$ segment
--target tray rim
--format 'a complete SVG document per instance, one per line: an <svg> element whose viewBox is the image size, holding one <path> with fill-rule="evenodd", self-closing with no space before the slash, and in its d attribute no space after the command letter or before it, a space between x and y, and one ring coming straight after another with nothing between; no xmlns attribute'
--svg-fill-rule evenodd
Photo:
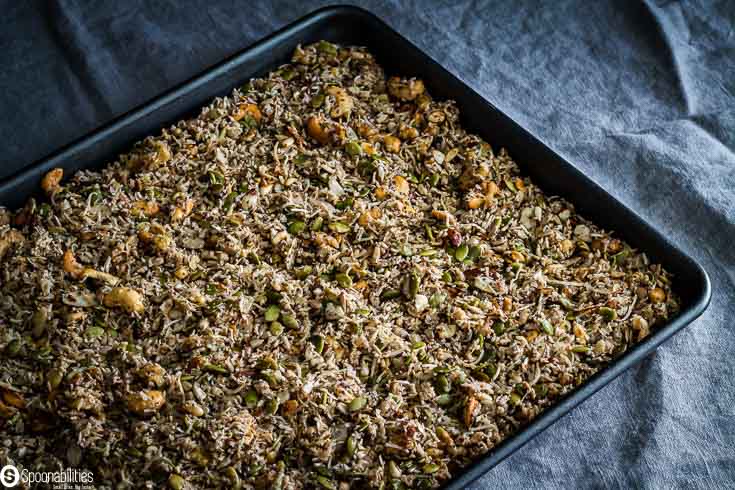
<svg viewBox="0 0 735 490"><path fill-rule="evenodd" d="M711 302L712 288L709 276L699 262L662 234L645 219L582 172L564 156L548 146L544 139L532 133L428 54L372 12L354 5L331 5L314 10L249 45L158 95L154 96L39 159L0 179L0 196L9 193L22 182L61 164L71 156L94 146L132 122L154 113L237 66L240 60L266 50L274 43L286 42L288 36L316 24L344 16L359 17L361 21L373 23L390 32L411 48L421 53L439 69L462 86L464 90L483 100L488 106L496 111L527 138L533 139L555 157L589 187L601 193L607 200L624 209L667 248L679 255L698 283L691 303L673 319L595 374L544 411L528 424L467 466L441 487L447 489L460 489L477 480L554 423L634 365L639 363L660 345L701 316Z"/></svg>

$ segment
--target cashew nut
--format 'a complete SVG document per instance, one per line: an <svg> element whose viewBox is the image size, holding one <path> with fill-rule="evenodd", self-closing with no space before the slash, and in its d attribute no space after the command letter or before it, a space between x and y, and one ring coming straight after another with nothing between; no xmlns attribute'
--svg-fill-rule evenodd
<svg viewBox="0 0 735 490"><path fill-rule="evenodd" d="M121 287L116 287L104 296L103 302L106 307L120 307L129 312L134 313L142 313L145 307L144 306L141 294L131 288Z"/></svg>

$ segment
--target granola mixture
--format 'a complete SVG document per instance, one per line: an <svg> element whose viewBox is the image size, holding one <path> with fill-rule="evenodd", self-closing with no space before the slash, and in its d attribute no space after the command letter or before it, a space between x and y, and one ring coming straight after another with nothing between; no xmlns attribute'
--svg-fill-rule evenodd
<svg viewBox="0 0 735 490"><path fill-rule="evenodd" d="M425 488L436 487L509 436L678 311L668 273L622 241L579 216L566 200L546 195L523 175L509 155L460 128L456 104L432 99L420 79L387 78L367 50L322 42L295 50L291 63L211 104L198 115L142 142L102 171L80 171L65 181L62 170L51 171L40 184L47 195L16 212L0 211L0 460L33 469L89 468L97 485L143 488Z"/></svg>

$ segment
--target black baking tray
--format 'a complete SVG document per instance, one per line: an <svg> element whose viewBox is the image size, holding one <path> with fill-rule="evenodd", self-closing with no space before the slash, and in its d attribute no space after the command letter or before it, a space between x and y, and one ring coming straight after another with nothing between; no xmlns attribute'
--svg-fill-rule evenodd
<svg viewBox="0 0 735 490"><path fill-rule="evenodd" d="M323 39L338 43L367 46L388 74L421 77L435 98L451 98L457 102L464 127L482 137L496 147L505 146L527 175L547 193L562 196L574 204L580 213L597 224L612 230L674 274L674 289L681 299L681 311L675 318L624 354L511 437L469 466L444 486L450 489L464 488L634 364L640 361L662 343L697 318L708 306L711 294L709 278L701 266L631 210L617 200L535 136L531 134L373 14L355 7L335 6L313 12L181 85L133 110L46 158L29 166L0 184L0 204L12 209L22 206L29 196L37 195L41 176L54 167L63 167L67 176L80 169L98 168L113 160L137 141L181 119L195 114L214 97L224 95L253 77L262 75L288 61L295 46Z"/></svg>

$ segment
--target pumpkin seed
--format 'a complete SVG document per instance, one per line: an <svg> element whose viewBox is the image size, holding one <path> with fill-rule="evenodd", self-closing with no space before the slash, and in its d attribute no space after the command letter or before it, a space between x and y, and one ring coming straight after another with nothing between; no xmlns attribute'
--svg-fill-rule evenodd
<svg viewBox="0 0 735 490"><path fill-rule="evenodd" d="M363 397L359 396L353 399L350 403L348 407L349 411L352 412L356 412L362 410L367 404L367 399Z"/></svg>
<svg viewBox="0 0 735 490"><path fill-rule="evenodd" d="M289 234L290 233L296 235L301 233L302 232L303 232L306 227L306 223L302 221L293 221L288 227Z"/></svg>
<svg viewBox="0 0 735 490"><path fill-rule="evenodd" d="M273 322L279 319L280 313L280 307L277 305L270 305L265 311L264 318L266 322Z"/></svg>
<svg viewBox="0 0 735 490"><path fill-rule="evenodd" d="M461 262L462 261L466 258L469 252L469 249L466 243L464 243L457 247L454 253L454 255L455 259Z"/></svg>

